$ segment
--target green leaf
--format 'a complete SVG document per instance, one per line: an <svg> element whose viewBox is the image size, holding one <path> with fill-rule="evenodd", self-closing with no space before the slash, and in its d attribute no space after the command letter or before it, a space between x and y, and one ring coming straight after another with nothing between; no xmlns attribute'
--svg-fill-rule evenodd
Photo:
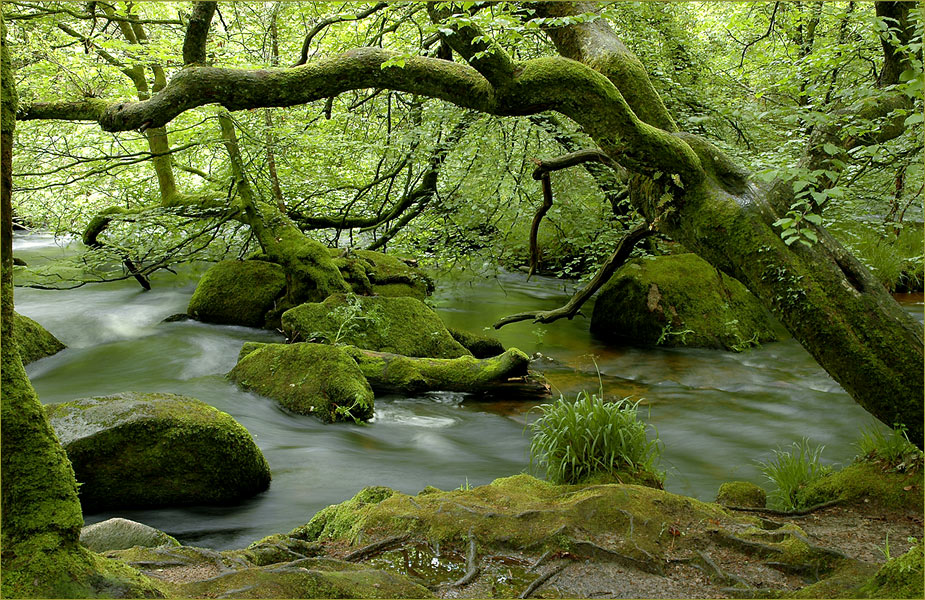
<svg viewBox="0 0 925 600"><path fill-rule="evenodd" d="M806 220L816 225L822 225L822 217L815 213L808 213L804 216L805 220Z"/></svg>
<svg viewBox="0 0 925 600"><path fill-rule="evenodd" d="M793 186L793 190L795 193L799 192L808 186L812 183L810 181L800 179L794 182Z"/></svg>
<svg viewBox="0 0 925 600"><path fill-rule="evenodd" d="M920 113L915 113L906 118L904 122L904 126L911 126L911 125L925 121L925 117Z"/></svg>
<svg viewBox="0 0 925 600"><path fill-rule="evenodd" d="M818 242L818 236L813 230L809 229L803 229L802 232L803 236L810 240L814 242Z"/></svg>
<svg viewBox="0 0 925 600"><path fill-rule="evenodd" d="M837 154L839 150L834 144L830 143L825 143L823 146L823 150L828 154L833 156Z"/></svg>

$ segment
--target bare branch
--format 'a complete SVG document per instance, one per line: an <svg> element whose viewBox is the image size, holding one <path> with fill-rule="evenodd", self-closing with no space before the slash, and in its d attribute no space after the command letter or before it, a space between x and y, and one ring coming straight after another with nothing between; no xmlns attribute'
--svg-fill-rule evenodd
<svg viewBox="0 0 925 600"><path fill-rule="evenodd" d="M327 17L318 22L306 35L302 46L300 58L292 67L300 66L307 63L310 44L314 37L330 25L337 23L351 21L362 20L387 7L387 2L379 2L371 7L359 12L354 15L335 15Z"/></svg>
<svg viewBox="0 0 925 600"><path fill-rule="evenodd" d="M642 224L627 232L617 245L616 249L594 277L563 306L549 311L538 311L520 313L502 318L492 326L497 329L512 323L531 319L536 323L549 323L562 318L572 319L579 311L582 305L603 285L608 281L616 270L625 263L636 243L655 232L646 225Z"/></svg>

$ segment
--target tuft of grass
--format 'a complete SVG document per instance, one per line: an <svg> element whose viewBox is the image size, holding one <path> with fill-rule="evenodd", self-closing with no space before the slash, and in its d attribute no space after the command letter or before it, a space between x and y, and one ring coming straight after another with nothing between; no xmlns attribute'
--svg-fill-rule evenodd
<svg viewBox="0 0 925 600"><path fill-rule="evenodd" d="M803 438L800 442L794 442L789 450L780 448L774 450L775 457L769 460L758 462L764 475L775 484L776 489L767 496L767 507L781 510L795 510L803 507L798 505L796 492L830 472L830 468L822 465L819 461L824 445L812 446L807 438Z"/></svg>
<svg viewBox="0 0 925 600"><path fill-rule="evenodd" d="M638 419L638 402L633 403L627 398L614 402L604 401L602 389L598 395L580 392L574 402L561 395L555 402L538 406L541 416L529 426L532 434L530 464L545 467L547 480L557 484L575 484L596 475L616 475L621 472L633 474L641 472L660 482L663 476L655 470L661 450L658 438L648 439L646 424Z"/></svg>
<svg viewBox="0 0 925 600"><path fill-rule="evenodd" d="M914 288L921 285L923 254L921 230L911 227L902 229L898 234L867 224L856 223L848 225L840 225L834 229L835 236L850 249L853 254L870 269L880 282L892 291L902 284Z"/></svg>
<svg viewBox="0 0 925 600"><path fill-rule="evenodd" d="M855 444L859 451L858 459L884 462L892 468L901 471L911 467L921 462L922 454L908 439L905 426L899 425L889 430L887 434L882 427L872 424L863 430L859 439Z"/></svg>

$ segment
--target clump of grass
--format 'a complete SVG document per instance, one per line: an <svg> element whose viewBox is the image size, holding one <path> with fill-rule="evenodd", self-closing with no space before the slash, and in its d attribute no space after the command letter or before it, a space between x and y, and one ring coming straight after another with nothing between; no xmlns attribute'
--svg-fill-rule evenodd
<svg viewBox="0 0 925 600"><path fill-rule="evenodd" d="M545 467L547 480L559 484L575 484L596 476L614 476L621 480L619 474L627 474L660 484L663 476L655 470L662 449L656 435L651 441L647 436L647 425L638 418L638 402L633 403L627 398L613 402L604 401L602 392L598 395L580 392L574 402L561 395L555 402L538 406L541 416L529 426L532 434L531 449L531 464Z"/></svg>
<svg viewBox="0 0 925 600"><path fill-rule="evenodd" d="M795 510L803 507L798 505L797 496L798 491L830 472L830 468L821 464L819 460L824 446L811 446L808 438L804 438L799 442L794 442L790 449L776 449L774 458L767 461L758 461L764 475L775 484L776 489L768 495L767 500L768 507L780 510Z"/></svg>
<svg viewBox="0 0 925 600"><path fill-rule="evenodd" d="M835 236L850 249L855 256L869 268L881 283L893 292L899 287L908 288L916 288L922 286L920 281L923 257L921 231L914 228L903 228L897 236L892 230L884 231L871 225L859 223L835 228Z"/></svg>
<svg viewBox="0 0 925 600"><path fill-rule="evenodd" d="M882 427L871 425L862 430L861 437L855 444L859 451L859 458L863 460L878 461L885 463L895 470L902 471L921 465L923 453L908 440L905 426L896 426L885 433Z"/></svg>

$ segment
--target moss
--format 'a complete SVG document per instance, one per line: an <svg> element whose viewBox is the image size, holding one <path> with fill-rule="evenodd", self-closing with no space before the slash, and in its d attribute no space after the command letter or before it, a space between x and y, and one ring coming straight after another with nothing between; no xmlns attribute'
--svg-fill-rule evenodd
<svg viewBox="0 0 925 600"><path fill-rule="evenodd" d="M411 394L432 390L459 391L475 391L489 388L510 378L526 376L530 358L514 347L499 356L485 359L476 359L470 355L452 359L416 358L392 354L370 351L348 346L344 348L357 363L374 390L389 393Z"/></svg>
<svg viewBox="0 0 925 600"><path fill-rule="evenodd" d="M45 357L53 355L67 347L37 322L23 315L14 312L14 319L13 340L16 345L23 363L25 365Z"/></svg>
<svg viewBox="0 0 925 600"><path fill-rule="evenodd" d="M869 580L877 567L864 563L852 562L841 566L836 570L820 580L790 593L784 594L783 597L790 598L805 598L809 599L826 598L855 598L864 597L859 591L859 586Z"/></svg>
<svg viewBox="0 0 925 600"><path fill-rule="evenodd" d="M496 480L492 484L467 490L442 491L429 489L413 497L385 488L376 488L370 503L360 495L340 505L330 506L320 512L307 524L290 532L290 536L310 540L346 540L359 545L375 539L407 533L442 547L463 549L471 531L484 551L518 550L542 553L545 549L593 552L598 547L611 558L653 572L660 572L668 552L699 543L694 531L717 526L731 526L732 518L716 506L646 487L633 485L553 485L526 474ZM686 533L676 539L671 532L672 527Z"/></svg>
<svg viewBox="0 0 925 600"><path fill-rule="evenodd" d="M300 414L312 414L327 422L350 420L367 420L372 417L374 401L372 389L354 360L342 348L321 344L298 343L294 344L265 344L245 355L246 344L238 363L227 376L242 387L273 399L286 408Z"/></svg>
<svg viewBox="0 0 925 600"><path fill-rule="evenodd" d="M111 550L130 548L136 546L156 547L161 546L179 546L180 544L176 539L162 531L138 522L116 517L82 528L80 536L80 544L95 552L103 552Z"/></svg>
<svg viewBox="0 0 925 600"><path fill-rule="evenodd" d="M165 587L118 560L106 558L79 546L61 545L59 539L38 537L29 543L4 547L4 561L2 575L2 597L10 598L166 598Z"/></svg>
<svg viewBox="0 0 925 600"><path fill-rule="evenodd" d="M797 493L797 501L800 506L808 506L840 498L846 503L872 511L914 511L920 514L923 502L923 475L921 471L900 473L873 462L859 461L839 471L831 473L812 483Z"/></svg>
<svg viewBox="0 0 925 600"><path fill-rule="evenodd" d="M179 595L189 597L262 598L421 598L434 597L427 589L402 576L343 561L324 558L306 558L284 566L273 568L252 568L221 575L207 580L178 586Z"/></svg>
<svg viewBox="0 0 925 600"><path fill-rule="evenodd" d="M287 562L300 558L317 556L323 553L322 547L318 544L309 542L281 534L273 534L253 543L243 550L226 551L224 555L230 557L240 557L252 564L258 566Z"/></svg>
<svg viewBox="0 0 925 600"><path fill-rule="evenodd" d="M203 275L191 299L187 310L190 315L199 320L206 322L261 327L265 325L267 313L274 308L278 298L282 295L286 287L286 277L282 268L272 263L260 261L236 261L230 260L217 263Z"/></svg>
<svg viewBox="0 0 925 600"><path fill-rule="evenodd" d="M419 300L407 297L398 298L347 296L338 294L328 298L322 303L306 303L285 312L282 317L283 328L291 338L300 340L321 339L355 346L362 348L414 357L455 358L468 355L468 351L452 337L436 313Z"/></svg>
<svg viewBox="0 0 925 600"><path fill-rule="evenodd" d="M608 341L637 345L692 346L736 350L742 350L762 342L776 340L775 323L758 301L738 281L723 275L693 253L631 260L617 271L598 296L592 315L591 329L594 334Z"/></svg>
<svg viewBox="0 0 925 600"><path fill-rule="evenodd" d="M192 398L168 394L125 393L104 397L82 399L46 407L49 418L65 447L80 484L80 499L85 511L119 508L153 507L234 502L265 490L270 483L270 472L266 461L248 432L229 415Z"/></svg>
<svg viewBox="0 0 925 600"><path fill-rule="evenodd" d="M720 504L729 506L752 507L764 508L766 504L766 492L754 483L742 481L734 481L721 484L716 497L716 502Z"/></svg>
<svg viewBox="0 0 925 600"><path fill-rule="evenodd" d="M487 358L499 355L504 352L504 348L500 341L491 336L483 334L478 334L452 328L447 329L455 340L461 344L477 358Z"/></svg>
<svg viewBox="0 0 925 600"><path fill-rule="evenodd" d="M925 597L923 589L923 580L925 576L923 572L923 539L918 539L916 543L909 551L902 555L888 560L868 582L861 586L860 591L863 597L876 598L912 598L917 599Z"/></svg>

